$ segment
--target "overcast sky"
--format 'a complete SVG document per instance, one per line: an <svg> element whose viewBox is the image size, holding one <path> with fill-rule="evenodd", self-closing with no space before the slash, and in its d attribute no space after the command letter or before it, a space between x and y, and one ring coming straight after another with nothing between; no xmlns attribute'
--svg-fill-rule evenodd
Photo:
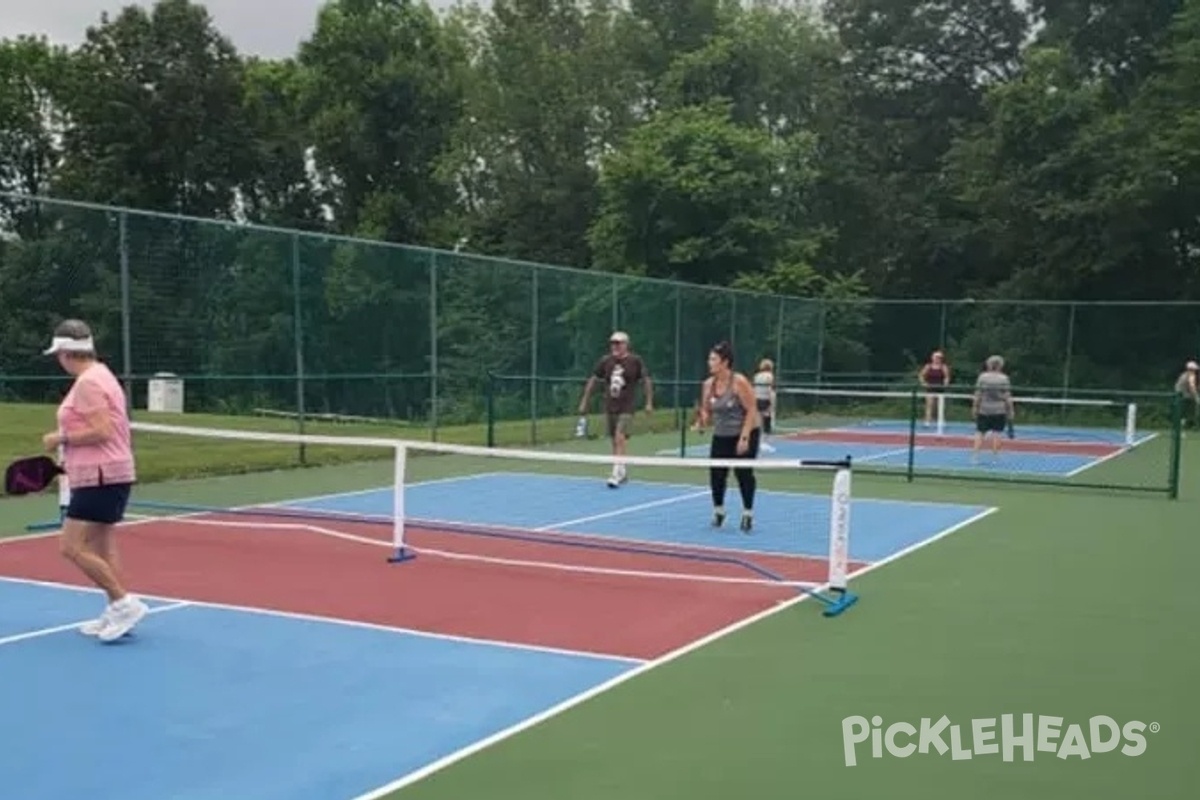
<svg viewBox="0 0 1200 800"><path fill-rule="evenodd" d="M232 40L239 52L266 57L293 56L299 43L311 33L317 10L325 0L207 0L202 4L207 7L218 29ZM81 41L87 26L97 23L102 12L108 11L112 17L124 6L134 4L128 0L0 0L0 39L26 34L46 35L55 44L74 45ZM435 7L452 6L452 0L432 0ZM138 2L136 5L151 6L154 2Z"/></svg>

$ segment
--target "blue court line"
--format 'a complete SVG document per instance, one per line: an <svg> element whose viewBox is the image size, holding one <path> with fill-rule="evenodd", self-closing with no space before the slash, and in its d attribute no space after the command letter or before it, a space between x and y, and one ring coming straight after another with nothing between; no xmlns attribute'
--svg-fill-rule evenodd
<svg viewBox="0 0 1200 800"><path fill-rule="evenodd" d="M761 491L755 512L755 532L748 537L735 531L740 502L735 483L731 481L727 503L732 531L716 532L710 527L711 503L706 489L677 484L631 481L617 490L607 489L602 480L530 473L471 476L460 486L449 480L434 486L409 487L406 493L406 515L413 519L484 528L504 528L522 531L566 532L623 541L721 549L735 552L827 558L829 549L830 496ZM981 512L983 507L852 498L850 556L855 561L878 561ZM342 514L383 521L390 517L393 497L390 488L374 492L287 503L284 508L298 513Z"/></svg>
<svg viewBox="0 0 1200 800"><path fill-rule="evenodd" d="M116 785L127 800L255 798L261 800L349 798L421 768L638 668L637 662L423 637L394 631L328 623L273 614L255 614L196 604L148 617L127 644L107 647L69 630L0 647L0 719L20 721L20 735L9 737L0 752L0 786L19 787L22 800L108 795ZM0 579L5 606L45 608L49 591L57 591L63 604L58 619L95 606L94 592L7 583ZM70 769L63 769L63 753L70 753Z"/></svg>

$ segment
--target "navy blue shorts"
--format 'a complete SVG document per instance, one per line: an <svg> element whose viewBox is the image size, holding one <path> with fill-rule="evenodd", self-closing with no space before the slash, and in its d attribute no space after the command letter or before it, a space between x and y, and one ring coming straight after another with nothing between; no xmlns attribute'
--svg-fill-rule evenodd
<svg viewBox="0 0 1200 800"><path fill-rule="evenodd" d="M71 488L70 501L65 515L70 519L106 524L116 524L123 519L131 493L132 485L127 483L75 488Z"/></svg>

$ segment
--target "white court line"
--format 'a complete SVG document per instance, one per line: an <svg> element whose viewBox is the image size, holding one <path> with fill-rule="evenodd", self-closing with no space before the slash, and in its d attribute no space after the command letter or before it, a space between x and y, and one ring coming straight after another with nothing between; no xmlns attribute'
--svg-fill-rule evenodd
<svg viewBox="0 0 1200 800"><path fill-rule="evenodd" d="M1124 455L1132 451L1139 446L1155 438L1159 434L1147 434L1149 435L1135 441L1133 445L1125 446L1105 456L1095 459L1086 463L1080 467L1065 473L1064 477L1074 477L1086 471L1101 465L1119 456Z"/></svg>
<svg viewBox="0 0 1200 800"><path fill-rule="evenodd" d="M734 544L705 544L637 539L613 534L591 533L569 530L555 531L552 526L536 529L516 526L432 518L410 518L405 525L436 534L455 534L479 536L495 535L499 539L504 534L510 534L511 539L539 544L556 545L553 534L561 534L564 541L584 541L615 546L624 545L672 549L685 555L691 553L707 553L733 555L745 558L764 556L797 559L828 559L828 553L824 551L818 553L796 552L742 548ZM551 536L530 537L530 533L545 533ZM375 516L375 522L389 519ZM744 539L730 540L741 544Z"/></svg>
<svg viewBox="0 0 1200 800"><path fill-rule="evenodd" d="M983 506L929 501L892 499L856 497L851 497L852 505L898 505L944 509L956 508L965 509L977 509ZM590 482L596 479L582 476L547 473L523 473L499 473L505 477L513 477L543 479L554 481ZM812 498L829 501L830 493L780 491L758 488L756 497L766 496L788 498ZM695 490L695 485L651 480L639 481L637 485L690 490ZM796 473L805 473L803 469L797 467ZM832 488L832 477L829 484ZM618 489L608 491L622 491Z"/></svg>
<svg viewBox="0 0 1200 800"><path fill-rule="evenodd" d="M886 451L868 456L864 456L852 457L852 465L855 464L886 458L897 455L904 455L908 453L910 448L904 447ZM924 449L919 445L913 450L915 451Z"/></svg>
<svg viewBox="0 0 1200 800"><path fill-rule="evenodd" d="M468 520L411 517L405 525L420 528L461 528L468 536L473 526L488 532L521 534L561 532L575 539L583 539L599 543L655 546L687 552L711 552L747 559L760 556L800 559L827 558L827 553L790 552L771 550L747 549L718 545L671 542L655 542L611 535L559 530L565 528L670 504L706 497L709 490L704 490L628 506L610 511L532 528L488 523L474 523ZM538 473L510 472L492 472L411 484L408 488L433 484L497 477L534 478L593 482L594 478ZM382 524L391 522L390 516L335 510L329 514L351 521ZM205 514L219 515L223 511L216 510L156 517L144 517L123 524L144 524L155 521L190 520ZM294 504L301 512L310 499L274 504L264 504L230 509L227 513L260 508L280 508ZM328 530L327 535L348 540L387 544L391 543ZM772 496L796 496L826 499L826 495L763 491L758 494ZM695 489L688 485L653 482L646 485L672 489ZM245 526L271 528L272 524L247 521ZM946 504L897 501L915 505L950 506ZM54 534L32 534L14 539L35 538ZM344 496L340 494L322 495L323 499ZM379 490L344 493L350 496ZM854 498L854 502L872 502L868 499ZM535 541L555 544L551 538ZM309 509L319 514L321 510Z"/></svg>
<svg viewBox="0 0 1200 800"><path fill-rule="evenodd" d="M485 563L518 568L538 568L555 572L600 575L648 580L733 585L745 585L777 589L818 587L822 585L819 581L777 580L762 578L741 578L695 574L628 570L501 558L446 551L411 548L415 553L474 563Z"/></svg>
<svg viewBox="0 0 1200 800"><path fill-rule="evenodd" d="M1002 474L1013 474L1043 477L1049 475L1070 478L1129 452L1133 449L1155 438L1158 434L1150 434L1135 441L1133 445L1125 446L1113 445L1117 450L1105 456L1092 460L1077 468L1066 472L1058 472L1028 471L1020 469L1000 469L987 471ZM886 458L907 453L910 449L906 447L872 455L852 457L852 465ZM1063 457L1079 456L1078 453L1032 453L1036 456ZM957 469L958 471L975 472L974 470L959 469L955 464L942 469ZM928 449L925 445L917 445L913 450L920 451ZM956 448L945 448L951 450Z"/></svg>
<svg viewBox="0 0 1200 800"><path fill-rule="evenodd" d="M1081 466L1067 472L1062 475L1068 478L1074 477L1088 470L1092 469L1117 457L1130 452L1130 448L1123 447L1102 457L1096 458L1086 462Z"/></svg>
<svg viewBox="0 0 1200 800"><path fill-rule="evenodd" d="M361 496L382 492L390 494L395 488L390 484L373 488L340 492L336 492L297 499L280 501L249 506L244 508L274 508L296 506L327 500ZM493 477L505 474L501 472L487 472L425 480L406 484L406 488L422 487L450 483L461 483Z"/></svg>
<svg viewBox="0 0 1200 800"><path fill-rule="evenodd" d="M810 595L800 595L728 626L658 658L645 663L576 695L536 715L454 752L388 784L358 796L352 800L376 800L419 781L491 746L497 744L633 679L788 609L808 599ZM991 507L974 516L878 561L853 572L848 576L852 580L911 554L997 512L999 508Z"/></svg>
<svg viewBox="0 0 1200 800"><path fill-rule="evenodd" d="M666 550L679 550L684 556L688 553L713 553L746 560L762 557L772 557L803 560L827 558L827 554L738 548L715 544L656 542L648 544L645 540L618 536L570 531L560 531L572 538L613 545L659 546ZM556 529L617 516L647 508L703 497L708 491L702 491L631 506L604 513L535 528L479 524L480 528L501 533L527 534L531 532L554 533ZM509 477L546 479L552 481L593 482L594 478L582 476L516 472L492 472L413 483L409 487L495 477ZM182 520L191 521L206 515L219 515L223 509L208 510L163 516L146 516L121 522L121 527ZM361 495L381 490L368 489L322 495L310 498L230 508L227 513L260 508L280 508L288 504L301 505L312 500ZM974 508L970 506L924 501L856 498L852 502L856 504L880 503L939 508ZM460 526L470 535L470 521L414 518L408 524L416 527L444 525L451 530ZM355 542L389 546L394 543L331 530L322 531L323 535ZM365 522L391 522L389 517L351 512L335 512L340 516ZM1 537L0 544L56 536L58 531ZM827 495L761 490L759 496L800 497L825 499ZM680 489L695 489L690 485L656 482L646 483L658 487ZM244 526L270 529L274 524L249 521ZM450 552L428 550L427 554L454 557ZM304 527L301 522L281 524L288 528ZM865 559L850 559L859 563L867 563ZM554 545L553 540L546 540L546 544ZM665 551L664 556L674 555Z"/></svg>
<svg viewBox="0 0 1200 800"><path fill-rule="evenodd" d="M438 633L368 622L329 617L299 612L293 612L153 594L138 593L138 597L168 603L304 621L407 635L423 638L511 650L520 650L595 660L622 662L635 665L643 665L647 660L625 656L554 647ZM80 592L95 592L90 589L72 584L0 575L0 582L29 585Z"/></svg>
<svg viewBox="0 0 1200 800"><path fill-rule="evenodd" d="M908 446L866 456L860 456L850 455L852 465L898 455L905 454L909 451ZM678 453L678 448L666 449L657 451L655 455L666 456ZM805 442L792 439L784 439L780 446L785 446L789 444L805 444ZM923 446L917 446L915 450L922 450ZM697 456L705 456L704 452L699 452ZM813 442L817 444L827 444L824 442ZM802 471L803 467L797 466L798 470ZM773 452L779 452L777 447Z"/></svg>
<svg viewBox="0 0 1200 800"><path fill-rule="evenodd" d="M82 620L73 623L7 636L0 639L0 646L6 645L67 631L78 629L86 620ZM148 609L148 615L184 608L192 604L187 601L178 601L170 604ZM0 580L10 580L1 576Z"/></svg>
<svg viewBox="0 0 1200 800"><path fill-rule="evenodd" d="M821 582L783 579L775 580L764 578L743 578L585 566L496 557L404 545L405 549L417 554L475 563L483 563L522 568L535 568L560 572L603 575L641 579L747 585L777 588L808 587L820 586ZM301 523L260 523L253 526L255 530L274 530L303 531L340 540L390 549L394 547L392 542ZM192 519L185 522L190 525L232 528L246 527L242 522ZM685 552L676 553L661 551L644 554L685 559L696 554ZM554 545L553 541L545 539L544 543ZM736 565L731 557L727 565Z"/></svg>
<svg viewBox="0 0 1200 800"><path fill-rule="evenodd" d="M538 527L532 527L429 517L408 517L404 526L435 534L460 534L466 536L493 536L500 539L507 534L512 540L556 546L554 536L530 537L531 533L563 535L565 541L584 541L599 544L664 548L663 556L685 556L698 553L721 554L744 559L760 556L796 559L828 559L828 552L811 552L752 549L726 545L647 540L607 534L560 530L564 527L617 516L651 507L707 496L705 491L635 505L599 514ZM237 523L225 520L206 523L196 517L208 514L220 516L220 510L167 516L129 515L132 521L123 524L182 521L194 524L212 524L221 526L270 529L278 525L289 528L305 526L304 519L317 520L323 512L310 508L312 516L280 514L280 518L297 520L290 523L262 523L251 518ZM329 522L365 523L381 525L393 522L390 516L339 511L330 513ZM393 546L392 540L373 539L331 530L323 533L335 538ZM236 517L236 509L226 513ZM680 488L664 484L660 484L669 488Z"/></svg>
<svg viewBox="0 0 1200 800"><path fill-rule="evenodd" d="M637 504L606 512L600 513L534 528L534 532L549 532L558 529L587 523L619 516L626 514L700 498L708 496L708 490L704 490L653 501Z"/></svg>
<svg viewBox="0 0 1200 800"><path fill-rule="evenodd" d="M386 486L376 488L332 493L304 498L249 505L237 506L226 509L215 507L209 510L183 513L175 515L147 516L121 522L117 527L127 527L146 524L157 521L169 521L173 519L185 519L210 514L233 513L261 508L271 509L282 508L292 504L301 504L344 497L357 496L383 491L391 491L392 487ZM408 488L455 482L459 482L505 475L502 471L434 479L407 484ZM54 537L60 535L60 529L50 531L0 536L0 546L30 540ZM365 515L354 515L369 519L384 519L377 516ZM337 512L349 516L353 512ZM223 476L229 478L235 476Z"/></svg>

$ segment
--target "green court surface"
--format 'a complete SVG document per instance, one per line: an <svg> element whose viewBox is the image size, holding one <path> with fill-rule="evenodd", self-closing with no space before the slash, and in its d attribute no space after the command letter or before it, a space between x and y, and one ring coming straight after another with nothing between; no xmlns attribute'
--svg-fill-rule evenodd
<svg viewBox="0 0 1200 800"><path fill-rule="evenodd" d="M515 735L493 743L389 797L417 800L638 800L819 797L823 800L1071 800L1180 800L1197 796L1200 736L1200 635L1193 615L1200 604L1194 573L1200 558L1200 479L1194 474L1200 448L1194 436L1184 441L1180 500L1045 487L855 476L854 495L997 506L999 512L856 580L860 603L838 619L824 619L808 602L790 606L648 671ZM1088 741L1090 718L1104 714L1119 723L1145 722L1145 752L1130 757L1117 750L1079 758L1038 751L1031 762L988 754L955 761L951 753L872 757L870 741L858 745L856 766L846 766L841 726L848 716L881 717L882 726L947 716L970 748L972 719L997 719L1006 714L1063 718L1055 742L1075 723ZM176 473L199 477L143 485L139 495L229 505L335 492L388 482L388 461L345 463L328 456L321 466L237 476L206 476L213 464L248 455L217 443L208 451L149 450L153 476L162 480ZM0 448L6 460L35 447L41 429L28 430L36 409L0 406ZM0 500L0 533L11 535L54 512L52 497ZM484 469L474 460L433 458L413 460L414 480ZM672 445L672 433L635 438L635 452L648 454ZM293 457L278 451L259 466L279 466ZM228 418L211 418L207 424L230 427ZM589 442L587 448L602 452L605 442ZM474 441L478 431L462 431L462 439ZM1122 470L1122 458L1105 467Z"/></svg>

